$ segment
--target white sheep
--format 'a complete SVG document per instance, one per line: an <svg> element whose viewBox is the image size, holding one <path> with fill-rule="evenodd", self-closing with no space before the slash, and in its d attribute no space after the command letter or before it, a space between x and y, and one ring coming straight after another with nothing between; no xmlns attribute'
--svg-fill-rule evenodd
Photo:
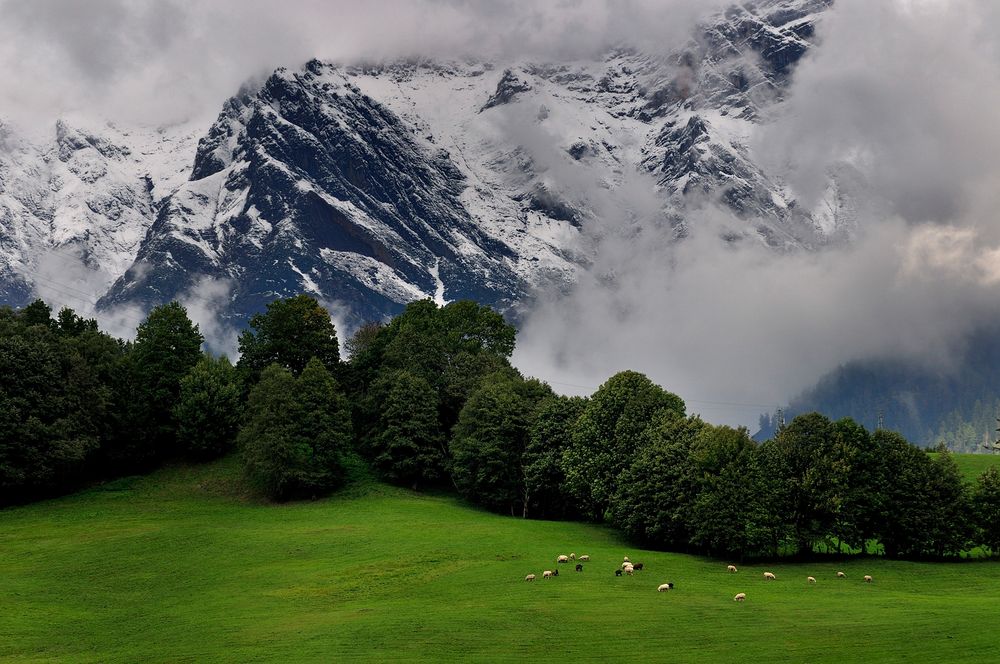
<svg viewBox="0 0 1000 664"><path fill-rule="evenodd" d="M554 577L553 576L553 572L550 570L545 570L543 573L543 579L550 578Z"/></svg>
<svg viewBox="0 0 1000 664"><path fill-rule="evenodd" d="M529 574L523 579L527 582L533 581L537 578L535 574Z"/></svg>
<svg viewBox="0 0 1000 664"><path fill-rule="evenodd" d="M588 555L581 555L578 559L582 562L589 562L590 560L590 556Z"/></svg>
<svg viewBox="0 0 1000 664"><path fill-rule="evenodd" d="M738 571L735 565L728 565L727 570L728 571L732 573L736 573Z"/></svg>
<svg viewBox="0 0 1000 664"><path fill-rule="evenodd" d="M807 582L813 584L817 583L816 582L816 579L812 576L807 576Z"/></svg>
<svg viewBox="0 0 1000 664"><path fill-rule="evenodd" d="M776 576L771 572L767 571L763 573L763 576L765 580L776 580Z"/></svg>
<svg viewBox="0 0 1000 664"><path fill-rule="evenodd" d="M570 555L569 553L569 559L575 561L576 559L576 555L575 553L571 553Z"/></svg>
<svg viewBox="0 0 1000 664"><path fill-rule="evenodd" d="M634 568L630 563L623 568L625 573L631 576L634 572Z"/></svg>
<svg viewBox="0 0 1000 664"><path fill-rule="evenodd" d="M745 601L746 597L746 593L741 592L741 593L736 594L734 597L734 601L741 602Z"/></svg>
<svg viewBox="0 0 1000 664"><path fill-rule="evenodd" d="M569 559L568 556L564 555L559 555L557 558L557 563L567 563Z"/></svg>
<svg viewBox="0 0 1000 664"><path fill-rule="evenodd" d="M846 574L842 571L837 571L836 575L837 577L838 578L846 578Z"/></svg>
<svg viewBox="0 0 1000 664"><path fill-rule="evenodd" d="M623 561L627 563L628 562L630 562L630 560L628 556L625 556Z"/></svg>
<svg viewBox="0 0 1000 664"><path fill-rule="evenodd" d="M660 585L659 585L657 589L658 592L663 592L668 591L672 588L670 583L665 583Z"/></svg>
<svg viewBox="0 0 1000 664"><path fill-rule="evenodd" d="M872 576L868 575L865 575L863 578L866 583L872 583L873 579Z"/></svg>

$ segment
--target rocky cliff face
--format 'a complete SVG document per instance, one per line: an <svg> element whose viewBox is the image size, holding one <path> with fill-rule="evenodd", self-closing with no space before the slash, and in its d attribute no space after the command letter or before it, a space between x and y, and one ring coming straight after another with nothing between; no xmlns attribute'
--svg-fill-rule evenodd
<svg viewBox="0 0 1000 664"><path fill-rule="evenodd" d="M227 313L243 317L279 297L305 291L361 320L393 314L414 298L473 299L508 310L535 288L571 283L592 256L588 239L608 212L594 203L593 191L613 190L634 176L648 179L676 236L686 233L687 211L710 200L726 206L746 223L741 233L779 249L816 247L850 231L853 222L849 188L843 185L815 211L799 209L781 185L754 163L746 145L764 110L780 103L796 62L806 53L828 0L765 0L743 3L706 19L684 50L656 56L621 47L589 62L407 62L343 65L313 61L296 71L278 70L258 88L245 90L225 103L215 123L199 137L189 129L126 131L108 126L89 133L63 122L52 137L33 142L6 135L0 162L0 296L5 302L23 303L41 278L37 262L47 252L68 252L101 269L100 307L134 303L147 307L196 290L202 279L224 280L231 289Z"/></svg>

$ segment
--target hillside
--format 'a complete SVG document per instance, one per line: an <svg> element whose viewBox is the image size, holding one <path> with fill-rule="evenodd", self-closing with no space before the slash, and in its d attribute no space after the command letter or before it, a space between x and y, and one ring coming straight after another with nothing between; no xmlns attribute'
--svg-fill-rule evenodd
<svg viewBox="0 0 1000 664"><path fill-rule="evenodd" d="M130 661L448 661L530 659L553 661L616 660L732 661L988 661L1000 642L984 620L1000 588L996 563L928 564L862 560L769 566L779 580L764 584L761 565L728 575L723 562L681 555L636 551L605 529L581 524L516 520L482 513L448 497L420 495L364 481L330 499L274 506L246 497L233 458L205 466L171 468L147 477L121 480L69 497L0 512L0 592L6 608L0 614L0 660L15 662L50 660L89 662ZM524 574L550 568L557 553L589 553L593 560L581 575L565 568L558 579L524 583ZM615 578L611 572L625 553L647 565L635 578ZM654 591L665 580L677 584L669 594ZM749 594L745 605L731 601L738 590ZM849 574L845 582L833 577L841 567ZM804 583L807 573L820 579L814 587ZM861 583L863 573L876 577L872 586Z"/></svg>

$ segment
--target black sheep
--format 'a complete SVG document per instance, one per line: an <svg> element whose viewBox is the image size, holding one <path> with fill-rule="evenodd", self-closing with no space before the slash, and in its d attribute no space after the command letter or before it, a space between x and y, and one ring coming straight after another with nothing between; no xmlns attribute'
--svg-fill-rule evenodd
<svg viewBox="0 0 1000 664"><path fill-rule="evenodd" d="M639 563L634 564L634 569L635 571L639 571L643 569L643 563L639 562Z"/></svg>
<svg viewBox="0 0 1000 664"><path fill-rule="evenodd" d="M583 565L578 563L579 564L576 564L575 568L577 572L582 572L583 570Z"/></svg>
<svg viewBox="0 0 1000 664"><path fill-rule="evenodd" d="M616 569L615 572L615 576L618 577L622 576L622 570L620 569Z"/></svg>

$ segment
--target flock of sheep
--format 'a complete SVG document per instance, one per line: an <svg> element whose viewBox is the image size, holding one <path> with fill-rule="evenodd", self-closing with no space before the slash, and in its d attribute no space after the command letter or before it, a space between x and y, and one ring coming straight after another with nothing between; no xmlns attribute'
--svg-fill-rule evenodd
<svg viewBox="0 0 1000 664"><path fill-rule="evenodd" d="M582 555L577 557L575 553L571 553L568 555L559 555L556 559L557 564L567 564L571 562L576 562L575 569L578 573L583 571L583 563L590 561L590 555ZM640 562L632 563L626 555L620 568L615 570L615 575L620 577L624 574L632 576L638 571L644 570L644 564ZM558 568L555 569L542 571L542 579L553 578L559 576ZM656 589L661 592L672 589L675 585L671 582L662 584ZM537 577L534 573L526 575L524 580L529 582L534 581Z"/></svg>
<svg viewBox="0 0 1000 664"><path fill-rule="evenodd" d="M773 572L765 571L763 577L765 581L776 580L776 576ZM734 595L734 601L741 602L746 601L746 593L741 592ZM808 584L815 584L817 581L815 577L807 575L806 580ZM865 583L872 583L874 578L870 575L864 575L863 579ZM842 579L848 578L843 571L836 571L836 577ZM727 570L732 573L738 572L737 568L733 565L728 565Z"/></svg>
<svg viewBox="0 0 1000 664"><path fill-rule="evenodd" d="M625 556L620 568L615 570L615 575L621 577L624 573L632 577L636 571L642 571L645 565L640 562L632 563L627 555ZM567 564L573 561L577 561L575 569L578 573L583 571L582 563L590 561L590 555L581 555L578 559L574 552L567 555L559 555L556 559L557 564ZM557 577L559 573L558 568L551 570L545 570L542 574L542 579ZM656 591L661 592L673 589L675 585L671 582L659 584ZM776 580L776 576L773 572L765 571L763 577L765 581ZM734 597L734 601L741 602L746 601L746 592L739 592ZM735 565L729 564L726 571L737 574L738 570ZM842 571L836 571L836 577L840 579L846 579L847 575ZM527 574L524 580L530 582L536 579L536 574ZM863 579L865 583L872 583L874 578L870 575L864 575ZM818 581L812 576L807 576L806 581L810 584L814 584Z"/></svg>

